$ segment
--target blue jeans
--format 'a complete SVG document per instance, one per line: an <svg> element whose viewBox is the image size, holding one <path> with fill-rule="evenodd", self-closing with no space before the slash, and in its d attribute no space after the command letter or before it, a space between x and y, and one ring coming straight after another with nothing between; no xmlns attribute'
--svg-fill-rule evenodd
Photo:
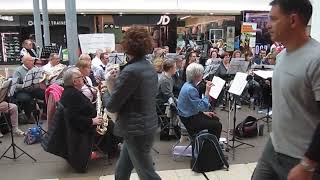
<svg viewBox="0 0 320 180"><path fill-rule="evenodd" d="M279 153L275 152L275 151L270 138L267 143L263 153L260 159L259 160L257 165L252 176L252 180L287 180L287 177L291 169L295 166L300 163L300 159L298 159ZM313 180L319 180L319 175L315 173Z"/></svg>
<svg viewBox="0 0 320 180"><path fill-rule="evenodd" d="M141 180L161 180L160 176L156 173L153 164L152 155L151 157L150 151L152 147L154 139L154 134L147 134L149 135L136 136L132 136L124 138L124 141L120 156L116 165L115 176L115 180L130 180L131 171L132 171L134 167L140 179Z"/></svg>

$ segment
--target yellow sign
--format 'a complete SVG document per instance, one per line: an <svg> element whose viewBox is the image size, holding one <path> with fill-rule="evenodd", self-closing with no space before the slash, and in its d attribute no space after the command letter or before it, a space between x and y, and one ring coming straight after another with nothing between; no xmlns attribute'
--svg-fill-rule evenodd
<svg viewBox="0 0 320 180"><path fill-rule="evenodd" d="M256 32L253 28L253 26L251 25L242 25L241 28L241 33L252 33Z"/></svg>

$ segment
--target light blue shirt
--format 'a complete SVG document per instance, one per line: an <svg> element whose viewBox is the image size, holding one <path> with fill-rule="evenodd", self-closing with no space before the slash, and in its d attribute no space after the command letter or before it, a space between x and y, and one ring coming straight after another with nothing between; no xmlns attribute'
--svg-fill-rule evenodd
<svg viewBox="0 0 320 180"><path fill-rule="evenodd" d="M178 110L178 114L183 117L189 117L197 114L200 112L205 112L209 110L210 105L208 96L204 96L202 99L199 97L199 93L197 89L192 83L188 82L187 82L182 86L178 99L178 104L177 106Z"/></svg>

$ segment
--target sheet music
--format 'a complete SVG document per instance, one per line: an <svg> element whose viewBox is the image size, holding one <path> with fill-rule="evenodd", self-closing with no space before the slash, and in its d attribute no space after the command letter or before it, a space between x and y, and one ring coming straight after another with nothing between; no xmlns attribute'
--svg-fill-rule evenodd
<svg viewBox="0 0 320 180"><path fill-rule="evenodd" d="M253 64L251 67L251 69L274 69L275 65L266 65L262 64L258 65L259 64Z"/></svg>
<svg viewBox="0 0 320 180"><path fill-rule="evenodd" d="M273 71L265 71L260 70L256 71L253 71L253 73L260 77L262 77L264 79L272 78L273 74Z"/></svg>
<svg viewBox="0 0 320 180"><path fill-rule="evenodd" d="M13 96L16 90L18 78L10 78L10 79L12 82L9 92L9 95L8 93L9 97Z"/></svg>
<svg viewBox="0 0 320 180"><path fill-rule="evenodd" d="M209 95L214 98L217 99L221 92L225 84L225 80L221 79L220 77L214 76L212 80L213 85L210 90Z"/></svg>
<svg viewBox="0 0 320 180"><path fill-rule="evenodd" d="M231 60L229 68L227 72L227 74L237 74L235 73L239 72L245 73L247 71L249 64L249 62L247 61L232 59L234 60Z"/></svg>
<svg viewBox="0 0 320 180"><path fill-rule="evenodd" d="M239 72L237 73L236 73L235 77L228 92L239 96L241 95L247 83L247 78L248 74Z"/></svg>
<svg viewBox="0 0 320 180"><path fill-rule="evenodd" d="M8 95L9 90L10 91L9 87L10 89L11 80L5 80L1 86L0 89L0 102L3 102Z"/></svg>
<svg viewBox="0 0 320 180"><path fill-rule="evenodd" d="M208 66L207 66L204 71L204 78L203 76L204 79L210 75L211 74L215 74L219 68L220 66L220 64L212 64Z"/></svg>
<svg viewBox="0 0 320 180"><path fill-rule="evenodd" d="M27 73L23 81L22 89L23 88L27 88L35 84L39 84L41 79L42 79L44 74L42 69L40 68L35 67L33 68L27 72Z"/></svg>

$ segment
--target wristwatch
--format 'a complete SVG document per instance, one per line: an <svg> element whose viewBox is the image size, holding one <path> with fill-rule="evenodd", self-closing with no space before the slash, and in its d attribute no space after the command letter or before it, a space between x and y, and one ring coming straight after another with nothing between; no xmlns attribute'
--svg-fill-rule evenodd
<svg viewBox="0 0 320 180"><path fill-rule="evenodd" d="M304 159L303 158L300 162L300 163L304 169L306 171L310 172L314 172L316 168L316 167L312 165Z"/></svg>

